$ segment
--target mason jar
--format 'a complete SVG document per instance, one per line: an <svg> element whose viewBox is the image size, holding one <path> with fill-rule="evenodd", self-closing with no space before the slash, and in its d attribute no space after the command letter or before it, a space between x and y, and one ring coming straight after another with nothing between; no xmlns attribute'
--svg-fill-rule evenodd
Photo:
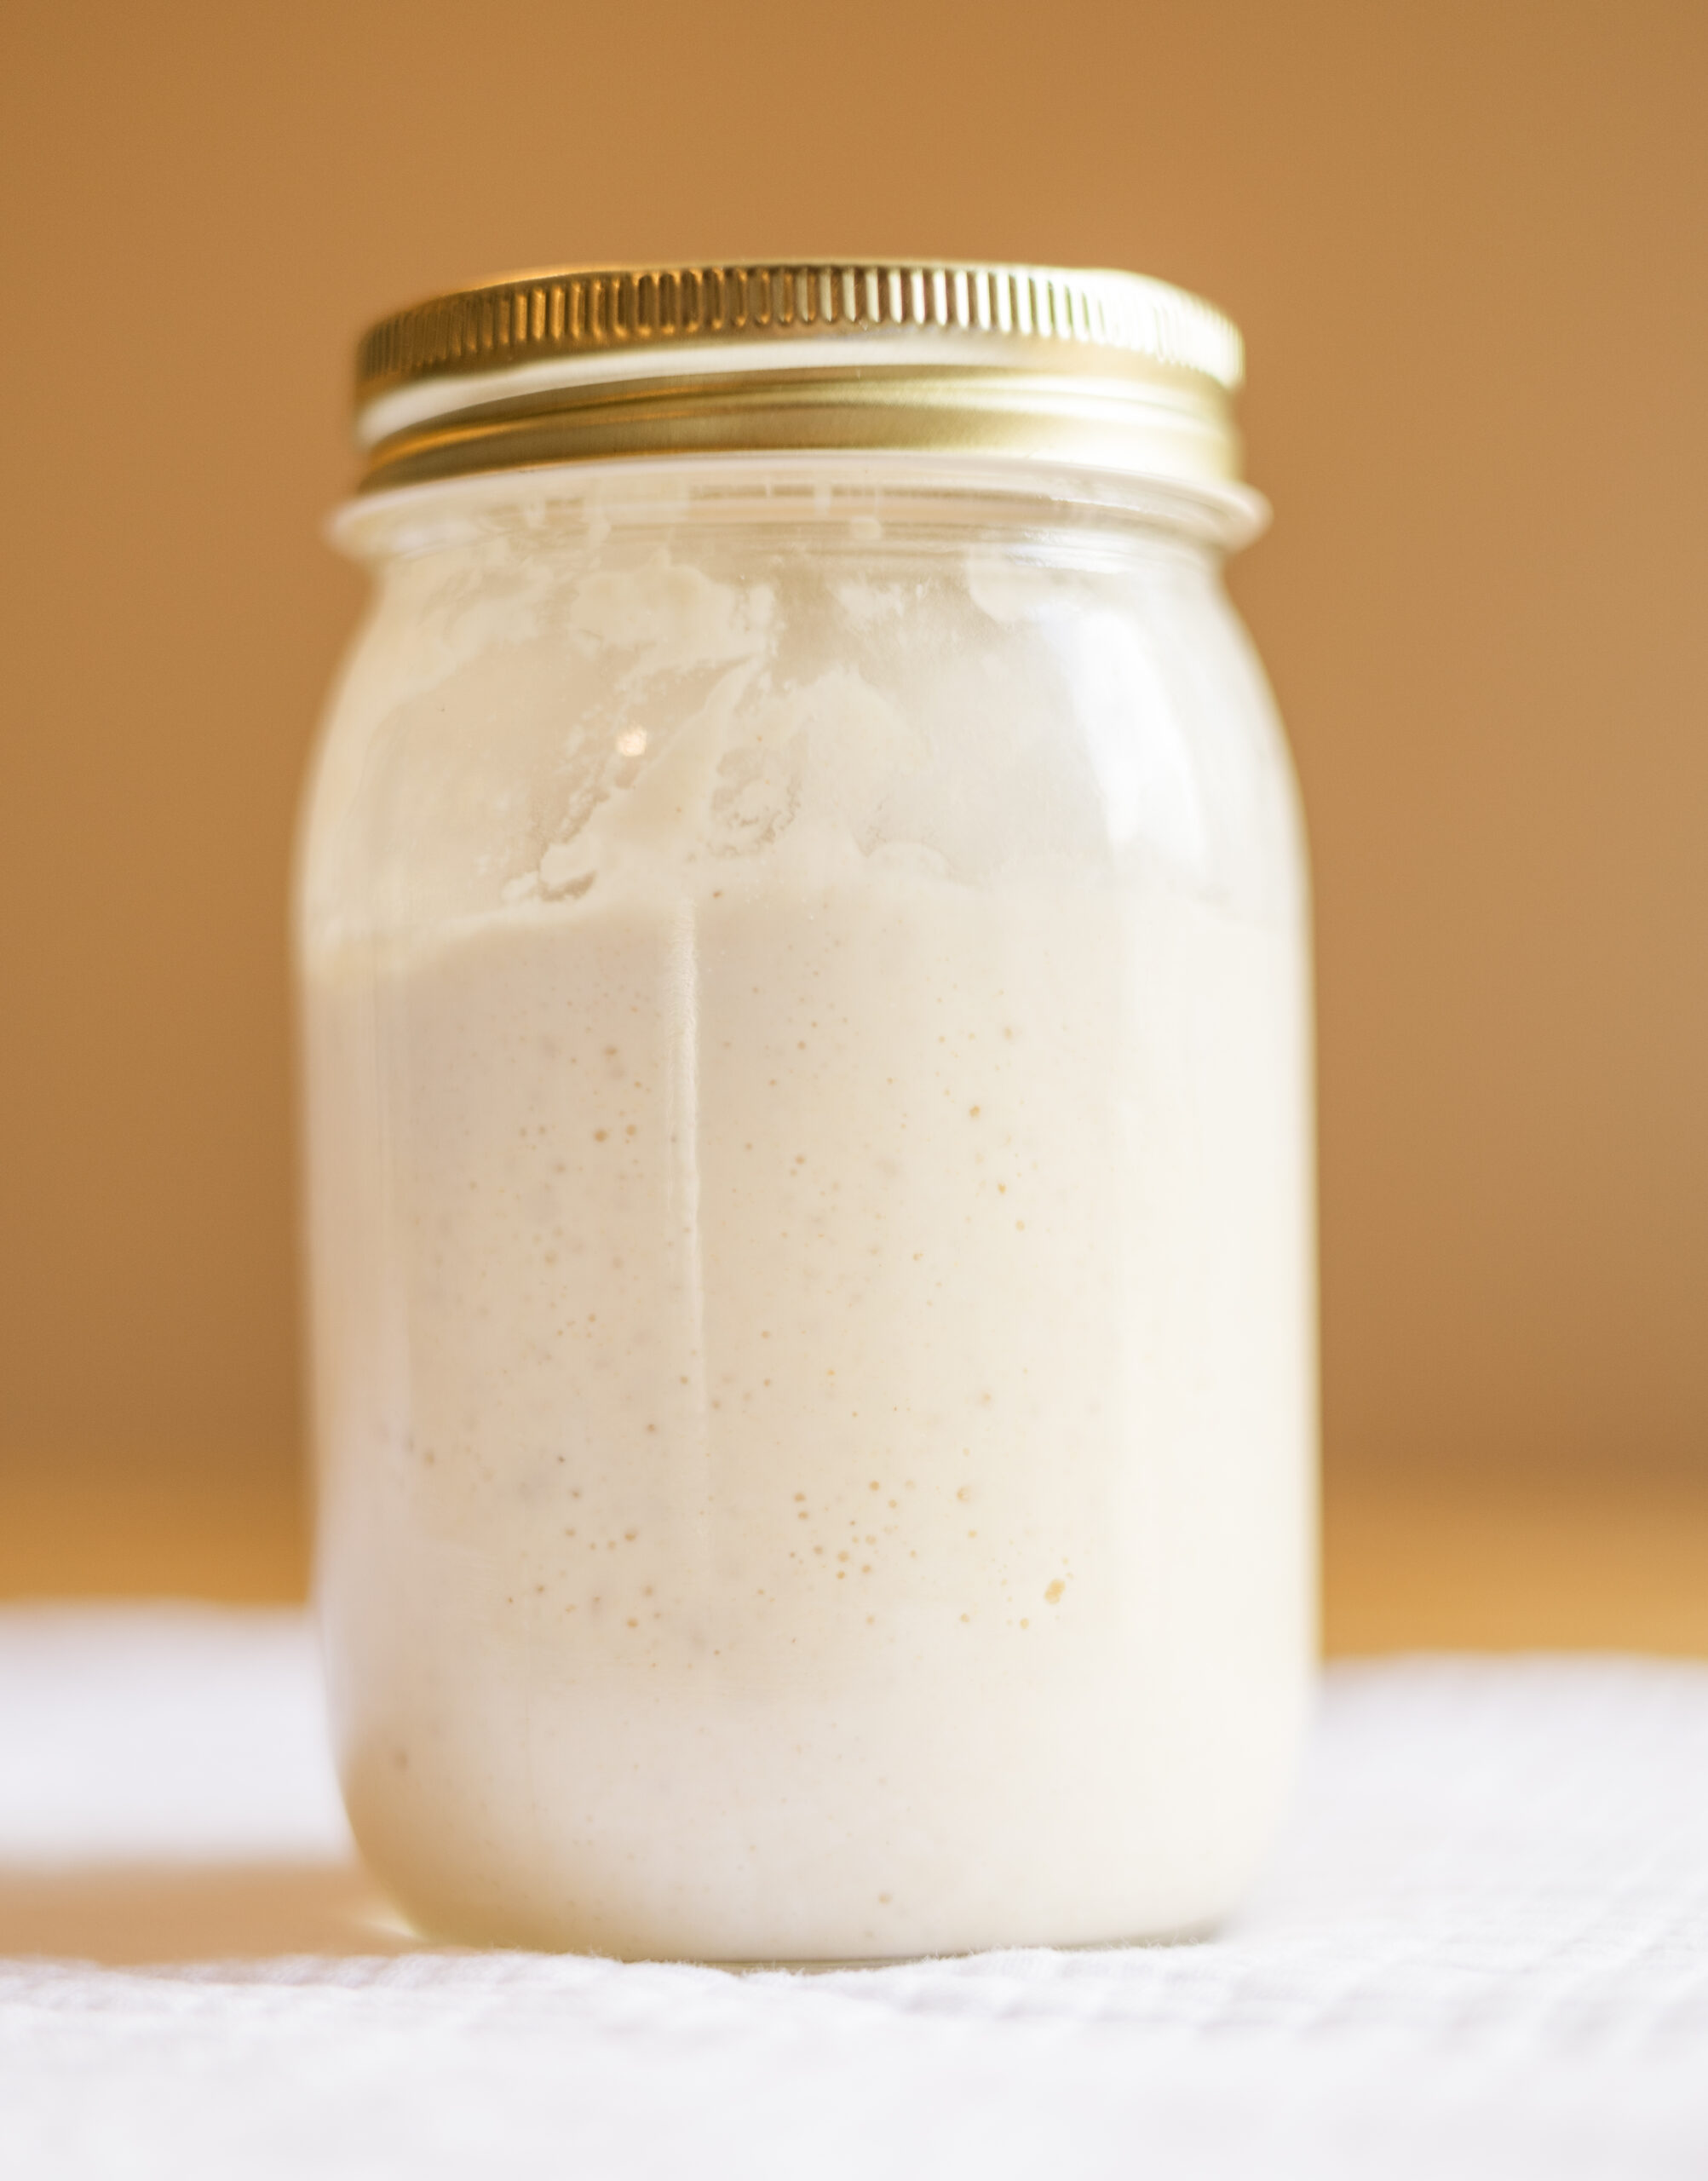
<svg viewBox="0 0 1708 2181"><path fill-rule="evenodd" d="M1134 275L985 266L852 264L538 274L454 294L384 320L361 348L358 422L368 468L335 534L373 573L373 601L332 699L306 802L296 921L304 1049L320 1614L341 1778L363 1853L422 1931L449 1938L655 1958L808 1962L1188 1934L1214 1924L1251 1879L1288 1788L1314 1662L1314 1255L1307 882L1294 778L1262 675L1222 585L1222 557L1260 527L1230 421L1239 337L1207 305Z"/></svg>

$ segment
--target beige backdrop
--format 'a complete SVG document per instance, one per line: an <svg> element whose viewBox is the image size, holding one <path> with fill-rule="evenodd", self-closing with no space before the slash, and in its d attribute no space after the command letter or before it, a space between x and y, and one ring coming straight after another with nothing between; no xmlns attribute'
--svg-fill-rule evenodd
<svg viewBox="0 0 1708 2181"><path fill-rule="evenodd" d="M11 5L0 72L0 205L4 205L3 799L0 799L0 1458L15 1476L283 1477L300 1452L284 903L293 800L318 700L359 596L319 532L352 474L344 404L352 338L377 310L471 275L540 264L791 252L937 253L1135 267L1195 287L1231 311L1249 337L1249 463L1278 520L1234 578L1289 716L1314 833L1320 915L1326 1421L1331 1475L1464 1465L1490 1477L1708 1465L1708 8L1633 0L994 4L531 4Z"/></svg>

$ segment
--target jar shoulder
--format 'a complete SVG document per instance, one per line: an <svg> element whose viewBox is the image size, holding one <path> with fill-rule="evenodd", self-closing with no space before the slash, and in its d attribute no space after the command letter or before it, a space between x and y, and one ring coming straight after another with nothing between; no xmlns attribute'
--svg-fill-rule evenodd
<svg viewBox="0 0 1708 2181"><path fill-rule="evenodd" d="M561 535L505 534L386 564L330 705L305 807L298 890L301 927L432 923L622 881L672 892L808 868L854 872L876 856L978 888L1023 881L1113 884L1153 875L1264 921L1293 918L1305 898L1303 836L1291 761L1267 682L1211 554L1165 539L1122 540L1119 550L1039 536L731 535L681 526L637 536L566 524Z"/></svg>

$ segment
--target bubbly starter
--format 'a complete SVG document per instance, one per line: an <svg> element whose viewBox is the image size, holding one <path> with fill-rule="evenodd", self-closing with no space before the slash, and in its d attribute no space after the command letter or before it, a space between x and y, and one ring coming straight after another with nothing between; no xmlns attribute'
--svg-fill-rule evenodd
<svg viewBox="0 0 1708 2181"><path fill-rule="evenodd" d="M1159 690L1153 712L1097 734L1096 631L1073 652L1087 733L1058 724L1061 619L1094 621L1104 576L1010 574L967 555L894 596L854 567L728 582L676 548L604 549L596 527L540 574L496 545L405 566L400 584L463 585L436 653L377 622L317 789L330 832L451 844L355 908L311 874L305 927L326 1614L347 1793L363 1845L426 1928L612 1952L788 1959L891 1957L987 1943L1096 1942L1199 1928L1245 1883L1285 1788L1308 1682L1312 1326L1303 912L1218 880L1216 826L1247 823L1203 760L1185 761L1168 706L1195 702L1228 747L1242 734L1236 691L1182 696L1110 668L1111 689ZM979 802L988 774L1033 768L1037 833L1019 842ZM445 754L413 798L385 788L387 750L405 734ZM969 625L1010 670L956 682ZM1192 582L1165 559L1128 586Z"/></svg>

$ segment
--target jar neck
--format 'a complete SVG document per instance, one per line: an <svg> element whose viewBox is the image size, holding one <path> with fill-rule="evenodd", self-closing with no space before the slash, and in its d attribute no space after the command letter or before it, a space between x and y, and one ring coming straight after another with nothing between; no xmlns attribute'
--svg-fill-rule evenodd
<svg viewBox="0 0 1708 2181"><path fill-rule="evenodd" d="M503 471L365 495L339 509L329 527L336 547L370 566L575 530L672 536L747 532L780 543L785 534L831 547L841 538L868 548L883 539L922 543L934 536L1051 544L1075 557L1170 548L1212 561L1251 542L1268 525L1268 504L1244 485L1184 486L1091 471L964 459L860 454L631 459Z"/></svg>

